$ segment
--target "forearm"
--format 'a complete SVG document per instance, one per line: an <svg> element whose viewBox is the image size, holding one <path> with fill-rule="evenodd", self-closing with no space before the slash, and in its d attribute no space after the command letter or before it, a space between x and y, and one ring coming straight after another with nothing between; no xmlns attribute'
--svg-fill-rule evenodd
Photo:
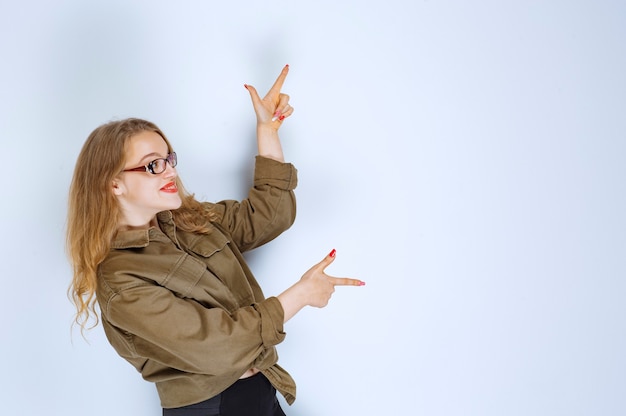
<svg viewBox="0 0 626 416"><path fill-rule="evenodd" d="M188 372L211 374L225 374L233 370L238 371L241 365L241 374L259 358L259 344L266 348L279 344L286 338L279 320L283 315L276 299L269 298L261 302L240 308L231 313L218 307L206 307L193 300L179 298L168 288L147 285L120 291L103 312L108 324L127 335L118 339L113 346L125 350L132 347L133 353L146 357L151 355L163 365ZM205 353L213 350L225 351L218 356Z"/></svg>
<svg viewBox="0 0 626 416"><path fill-rule="evenodd" d="M282 147L277 130L273 127L262 124L257 124L257 135L258 155L275 160L280 162L284 162L284 157Z"/></svg>
<svg viewBox="0 0 626 416"><path fill-rule="evenodd" d="M301 289L301 285L297 283L292 286L279 295L277 297L283 308L284 316L283 323L285 323L291 319L294 316L303 308L307 305L304 294Z"/></svg>

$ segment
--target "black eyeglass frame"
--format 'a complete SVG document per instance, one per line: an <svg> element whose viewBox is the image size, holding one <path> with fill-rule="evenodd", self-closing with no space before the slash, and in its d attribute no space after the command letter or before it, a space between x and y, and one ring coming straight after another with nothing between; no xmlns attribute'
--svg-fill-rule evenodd
<svg viewBox="0 0 626 416"><path fill-rule="evenodd" d="M148 165L123 170L123 172L147 172L153 174L158 174L162 173L166 170L167 162L174 168L177 164L177 156L175 152L170 152L166 158L162 158L156 159L147 164ZM163 165L163 169L159 171L156 171L155 168L160 161L164 161Z"/></svg>

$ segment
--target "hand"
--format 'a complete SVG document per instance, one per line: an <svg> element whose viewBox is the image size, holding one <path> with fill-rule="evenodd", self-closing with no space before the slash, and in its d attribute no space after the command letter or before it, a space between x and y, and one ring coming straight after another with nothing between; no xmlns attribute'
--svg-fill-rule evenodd
<svg viewBox="0 0 626 416"><path fill-rule="evenodd" d="M298 282L279 295L277 297L281 304L284 312L284 322L286 322L305 306L323 307L326 306L337 285L354 286L362 286L366 283L356 279L346 278L338 278L329 276L324 272L325 268L333 262L335 258L335 250L332 250L330 254L319 263L314 266L305 273Z"/></svg>
<svg viewBox="0 0 626 416"><path fill-rule="evenodd" d="M260 127L267 126L277 130L280 126L283 120L293 114L294 109L289 104L289 96L280 92L289 70L289 66L285 65L274 84L262 100L254 87L250 85L244 84L245 88L249 91L252 101L257 120L257 125Z"/></svg>
<svg viewBox="0 0 626 416"><path fill-rule="evenodd" d="M330 276L325 273L325 268L329 266L335 259L335 255L336 251L333 249L330 254L325 257L322 261L311 268L301 278L299 283L306 287L307 305L315 307L325 307L330 299L335 290L335 286L363 286L365 283L359 280L350 278L339 278Z"/></svg>

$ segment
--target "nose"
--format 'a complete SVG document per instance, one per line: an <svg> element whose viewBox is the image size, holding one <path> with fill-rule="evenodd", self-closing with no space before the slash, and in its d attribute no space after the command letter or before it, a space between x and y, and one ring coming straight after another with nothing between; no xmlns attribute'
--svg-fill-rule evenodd
<svg viewBox="0 0 626 416"><path fill-rule="evenodd" d="M176 168L171 165L167 160L165 164L165 169L163 173L164 176L168 178L174 178L178 175L177 174Z"/></svg>

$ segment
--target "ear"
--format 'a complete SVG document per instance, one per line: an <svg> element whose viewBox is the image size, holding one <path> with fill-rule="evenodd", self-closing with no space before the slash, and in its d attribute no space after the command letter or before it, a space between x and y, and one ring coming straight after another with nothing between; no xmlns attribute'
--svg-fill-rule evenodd
<svg viewBox="0 0 626 416"><path fill-rule="evenodd" d="M121 196L123 193L123 184L122 184L116 180L113 180L111 184L111 189L114 195L117 196Z"/></svg>

